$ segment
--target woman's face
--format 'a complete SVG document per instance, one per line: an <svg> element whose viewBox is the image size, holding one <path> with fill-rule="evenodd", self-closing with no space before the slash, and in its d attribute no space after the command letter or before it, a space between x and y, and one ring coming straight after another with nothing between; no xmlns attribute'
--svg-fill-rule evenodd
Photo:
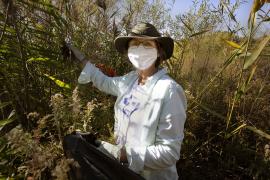
<svg viewBox="0 0 270 180"><path fill-rule="evenodd" d="M157 45L155 41L155 40L146 39L142 38L135 38L129 41L128 56L130 61L133 65L136 68L141 71L144 71L149 69L153 70L154 69L155 71L155 63L158 57L158 54Z"/></svg>
<svg viewBox="0 0 270 180"><path fill-rule="evenodd" d="M134 46L138 47L141 43L145 48L157 48L156 42L153 40L146 39L140 38L135 38L131 40L130 39L129 46L130 47Z"/></svg>

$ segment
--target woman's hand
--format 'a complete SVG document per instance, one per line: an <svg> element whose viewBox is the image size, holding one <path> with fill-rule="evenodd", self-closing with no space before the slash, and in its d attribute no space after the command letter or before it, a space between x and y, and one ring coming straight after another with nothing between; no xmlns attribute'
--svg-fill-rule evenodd
<svg viewBox="0 0 270 180"><path fill-rule="evenodd" d="M123 163L128 163L128 161L125 147L122 147L120 150L120 162Z"/></svg>
<svg viewBox="0 0 270 180"><path fill-rule="evenodd" d="M66 57L71 55L72 58L76 59L79 63L82 69L85 66L88 61L84 53L83 53L69 42L65 42L62 49L63 53L64 56Z"/></svg>

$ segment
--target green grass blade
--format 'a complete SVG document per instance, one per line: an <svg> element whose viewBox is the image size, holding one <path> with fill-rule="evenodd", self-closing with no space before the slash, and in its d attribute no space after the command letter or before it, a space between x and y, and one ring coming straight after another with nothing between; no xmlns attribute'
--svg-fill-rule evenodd
<svg viewBox="0 0 270 180"><path fill-rule="evenodd" d="M31 57L33 58L29 58L27 61L28 63L35 62L45 62L49 61L49 58L39 57Z"/></svg>
<svg viewBox="0 0 270 180"><path fill-rule="evenodd" d="M251 54L247 59L245 62L244 67L244 69L246 69L254 63L257 59L261 53L262 51L265 47L270 39L270 35L269 35L263 39L253 53L251 53Z"/></svg>

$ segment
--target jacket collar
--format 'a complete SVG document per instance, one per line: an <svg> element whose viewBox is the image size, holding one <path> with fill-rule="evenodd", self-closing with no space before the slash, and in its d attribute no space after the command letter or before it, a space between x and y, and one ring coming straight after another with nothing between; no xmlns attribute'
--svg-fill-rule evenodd
<svg viewBox="0 0 270 180"><path fill-rule="evenodd" d="M156 83L163 75L167 74L167 70L164 68L162 68L157 71L159 72L157 72L151 76L149 77L148 78L144 86L145 86L147 90L147 94L148 93L152 92L152 90ZM138 72L137 73L138 75Z"/></svg>

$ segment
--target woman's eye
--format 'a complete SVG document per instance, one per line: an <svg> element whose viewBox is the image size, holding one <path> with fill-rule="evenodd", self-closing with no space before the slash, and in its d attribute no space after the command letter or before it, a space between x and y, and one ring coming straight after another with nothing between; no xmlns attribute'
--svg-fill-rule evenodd
<svg viewBox="0 0 270 180"><path fill-rule="evenodd" d="M130 43L130 46L137 46L141 43L139 42L134 41Z"/></svg>
<svg viewBox="0 0 270 180"><path fill-rule="evenodd" d="M152 47L152 44L149 42L143 42L143 46L148 47Z"/></svg>
<svg viewBox="0 0 270 180"><path fill-rule="evenodd" d="M135 46L139 47L137 46L142 45L146 48L153 47L153 44L151 42L147 41L139 42L141 41L134 41L130 42L129 46Z"/></svg>

